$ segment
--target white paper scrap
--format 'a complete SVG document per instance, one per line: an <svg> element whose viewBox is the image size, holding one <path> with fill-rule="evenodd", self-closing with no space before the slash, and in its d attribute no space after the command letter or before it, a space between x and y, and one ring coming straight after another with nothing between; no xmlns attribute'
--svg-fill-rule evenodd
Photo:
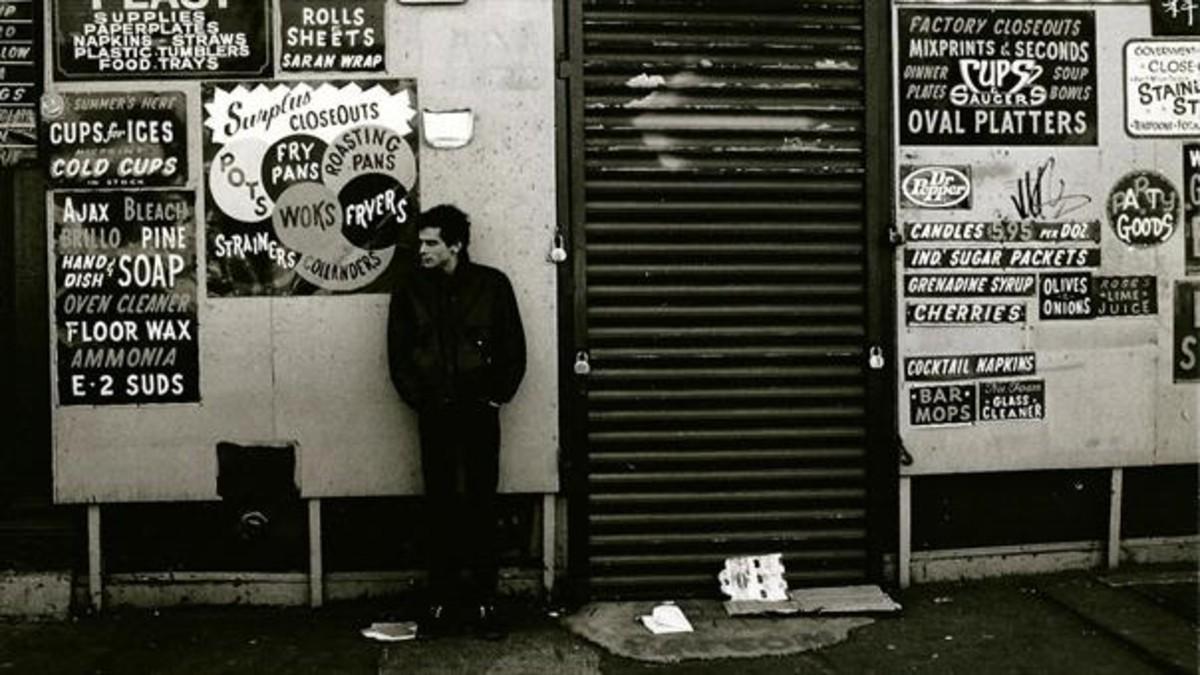
<svg viewBox="0 0 1200 675"><path fill-rule="evenodd" d="M645 615L638 617L644 626L654 634L692 633L694 629L680 608L672 604L664 603L654 607L650 615Z"/></svg>
<svg viewBox="0 0 1200 675"><path fill-rule="evenodd" d="M411 622L374 622L370 627L361 629L361 634L370 639L388 642L411 640L417 638L417 623Z"/></svg>

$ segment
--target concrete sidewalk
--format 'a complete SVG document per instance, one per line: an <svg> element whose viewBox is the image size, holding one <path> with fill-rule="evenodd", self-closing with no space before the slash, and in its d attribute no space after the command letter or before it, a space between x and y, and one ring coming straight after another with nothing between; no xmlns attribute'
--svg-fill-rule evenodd
<svg viewBox="0 0 1200 675"><path fill-rule="evenodd" d="M499 644L463 636L437 640L383 644L360 637L359 629L388 616L388 606L351 602L322 609L188 608L154 611L118 611L56 623L0 623L0 674L23 674L388 673L667 673L755 675L769 673L1121 673L1197 673L1197 571L1142 569L1108 575L1096 572L919 586L894 595L905 611L855 629L841 643L787 656L744 659L693 660L667 665L645 663L616 656L566 630L559 619L531 605L511 608L512 634Z"/></svg>

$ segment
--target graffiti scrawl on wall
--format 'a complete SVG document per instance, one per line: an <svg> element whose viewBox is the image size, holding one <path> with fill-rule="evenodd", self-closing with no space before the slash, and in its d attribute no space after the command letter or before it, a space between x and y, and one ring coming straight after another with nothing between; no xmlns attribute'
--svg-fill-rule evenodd
<svg viewBox="0 0 1200 675"><path fill-rule="evenodd" d="M211 84L204 87L205 106L208 281L208 295L306 295L322 293L383 292L389 287L390 273L408 263L412 218L417 212L417 132L411 123L416 113L416 90L413 81L391 81L359 81L340 85L297 82Z"/></svg>

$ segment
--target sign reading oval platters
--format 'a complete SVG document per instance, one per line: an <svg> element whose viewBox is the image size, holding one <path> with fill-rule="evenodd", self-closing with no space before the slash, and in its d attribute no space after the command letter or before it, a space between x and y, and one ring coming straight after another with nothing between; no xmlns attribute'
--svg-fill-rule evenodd
<svg viewBox="0 0 1200 675"><path fill-rule="evenodd" d="M1157 246L1169 240L1177 228L1179 220L1180 196L1175 187L1163 175L1149 171L1135 171L1121 178L1110 192L1107 209L1109 222L1119 240L1130 246L1141 247Z"/></svg>
<svg viewBox="0 0 1200 675"><path fill-rule="evenodd" d="M972 188L970 166L901 166L902 179L900 184L901 204L903 208L937 209L971 209Z"/></svg>

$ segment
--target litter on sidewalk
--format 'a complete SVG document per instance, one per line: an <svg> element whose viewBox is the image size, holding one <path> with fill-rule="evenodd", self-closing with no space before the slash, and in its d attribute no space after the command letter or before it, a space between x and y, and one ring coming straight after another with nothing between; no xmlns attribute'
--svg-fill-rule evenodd
<svg viewBox="0 0 1200 675"><path fill-rule="evenodd" d="M678 606L668 602L660 604L654 607L650 615L645 615L638 617L639 621L649 630L656 635L682 633L690 633L694 630L691 624Z"/></svg>
<svg viewBox="0 0 1200 675"><path fill-rule="evenodd" d="M889 613L901 611L902 607L885 593L880 587L873 585L798 589L789 591L787 600L774 602L748 601L728 601L724 603L727 613L732 616L741 616L776 613L781 614L835 615L840 614Z"/></svg>
<svg viewBox="0 0 1200 675"><path fill-rule="evenodd" d="M412 640L417 637L417 622L407 621L409 622L377 622L366 628L361 629L361 633L364 637L379 641L390 642Z"/></svg>

